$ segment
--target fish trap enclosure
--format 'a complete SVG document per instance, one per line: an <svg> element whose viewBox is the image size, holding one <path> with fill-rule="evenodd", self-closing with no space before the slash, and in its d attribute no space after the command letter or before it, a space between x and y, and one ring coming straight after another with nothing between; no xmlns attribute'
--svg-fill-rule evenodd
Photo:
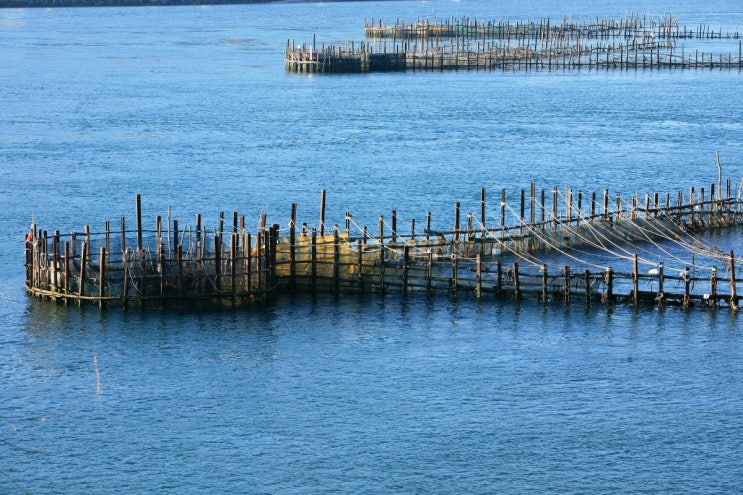
<svg viewBox="0 0 743 495"><path fill-rule="evenodd" d="M720 184L676 195L646 194L644 198L611 197L606 189L600 194L569 190L537 191L536 184L509 197L503 188L496 208L489 210L485 188L480 191L480 212L463 214L460 202L454 205L454 218L447 228L436 229L429 211L423 229L416 231L415 219L400 229L397 212L379 216L375 231L356 224L350 212L345 212L345 228L325 229L325 190L322 194L319 227L297 226L297 204L293 204L287 229L267 225L265 215L261 215L260 227L254 235L245 231L245 217L234 212L230 224L221 212L219 224L209 231L196 214L194 227L157 217L154 230L142 230L140 196L136 197L136 228L129 231L124 217L115 231L107 221L104 230L52 234L33 225L26 241L26 291L34 296L66 304L148 308L215 308L244 306L269 299L280 293L305 294L416 293L465 297L596 303L673 304L687 306L738 307L737 280L741 265L733 250L725 251L703 242L700 231L738 232L743 220L741 196L727 179L724 190Z"/></svg>
<svg viewBox="0 0 743 495"><path fill-rule="evenodd" d="M380 20L365 22L366 41L346 41L341 44L318 44L315 35L310 43L295 44L294 40L287 40L285 63L286 71L311 73L320 72L336 73L357 72L471 70L503 70L612 69L628 70L643 69L741 69L743 65L743 44L737 31L731 32L702 25L691 27L681 25L677 17L670 14L657 19L636 15L618 19L584 19L575 23L569 15L557 22L550 19L518 21L463 19L433 20L421 19L411 22L397 20L394 24L386 24Z"/></svg>

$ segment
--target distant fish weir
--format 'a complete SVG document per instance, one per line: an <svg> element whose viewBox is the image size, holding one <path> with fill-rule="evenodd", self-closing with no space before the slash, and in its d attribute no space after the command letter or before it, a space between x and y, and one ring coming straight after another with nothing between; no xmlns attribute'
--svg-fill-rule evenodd
<svg viewBox="0 0 743 495"><path fill-rule="evenodd" d="M426 215L424 228L417 232L414 218L404 230L398 228L398 215L379 216L375 232L356 224L350 212L345 212L345 227L325 228L325 190L321 194L319 226L297 225L297 205L293 203L288 227L268 226L264 214L256 234L246 232L245 217L234 212L230 221L221 212L218 225L208 229L197 214L194 227L157 216L154 230L142 229L141 198L136 197L136 228L130 230L124 217L116 230L106 221L104 231L92 232L87 225L82 232L50 233L33 224L25 242L26 291L35 297L67 304L146 309L204 309L245 306L282 294L335 294L386 293L460 296L464 297L592 304L677 305L685 307L738 307L736 268L742 260L705 243L696 233L706 229L737 229L743 222L741 191L734 195L728 179L724 192L719 181L706 191L690 188L687 197L655 194L626 201L619 195L611 199L608 190L599 195L570 190L537 191L534 183L511 199L503 188L494 211L488 208L485 188L480 191L480 212L462 215L460 203L455 203L453 224L444 229L434 229L431 212ZM668 257L667 262L650 261L649 249ZM670 245L691 256L690 261L673 254ZM624 269L614 270L606 260Z"/></svg>
<svg viewBox="0 0 743 495"><path fill-rule="evenodd" d="M509 22L503 20L481 21L465 18L442 21L425 19L412 22L397 21L392 25L373 20L365 24L366 41L347 41L339 45L318 45L315 35L311 43L295 44L294 40L287 40L285 59L286 70L292 72L317 73L375 72L394 71L491 70L634 69L743 69L743 44L738 32L726 32L702 25L692 28L680 25L677 18L670 14L657 20L637 15L620 19L585 19L576 23L567 15L558 23L550 20ZM720 49L729 44L727 51Z"/></svg>

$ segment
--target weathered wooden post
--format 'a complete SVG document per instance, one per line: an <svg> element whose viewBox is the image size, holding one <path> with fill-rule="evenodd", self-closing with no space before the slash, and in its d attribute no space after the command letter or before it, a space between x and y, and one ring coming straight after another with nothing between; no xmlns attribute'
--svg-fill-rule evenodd
<svg viewBox="0 0 743 495"><path fill-rule="evenodd" d="M432 288L433 266L433 252L429 249L427 256L426 279L426 292L429 298L432 294Z"/></svg>
<svg viewBox="0 0 743 495"><path fill-rule="evenodd" d="M501 191L500 217L501 238L505 237L505 224L506 202L506 192L505 188L502 188Z"/></svg>
<svg viewBox="0 0 743 495"><path fill-rule="evenodd" d="M690 305L690 286L691 280L689 267L687 267L682 271L681 275L684 282L684 296L682 302L683 308L688 308Z"/></svg>
<svg viewBox="0 0 743 495"><path fill-rule="evenodd" d="M427 212L426 220L425 235L425 240L427 244L430 240L431 220L432 220L431 215L432 217L431 211Z"/></svg>
<svg viewBox="0 0 743 495"><path fill-rule="evenodd" d="M296 227L297 207L297 203L292 203L289 236L290 264L290 290L293 294L296 290Z"/></svg>
<svg viewBox="0 0 743 495"><path fill-rule="evenodd" d="M178 220L174 219L173 222L173 252L177 252L177 251L179 247L179 224Z"/></svg>
<svg viewBox="0 0 743 495"><path fill-rule="evenodd" d="M363 269L363 244L360 238L357 242L357 267L358 273L357 280L359 293L363 294L364 290Z"/></svg>
<svg viewBox="0 0 743 495"><path fill-rule="evenodd" d="M336 227L333 232L333 294L337 296L340 292L340 250L339 231Z"/></svg>
<svg viewBox="0 0 743 495"><path fill-rule="evenodd" d="M380 270L379 268L380 278L380 290L382 295L384 295L386 290L385 285L385 256L384 233L384 219L382 215L380 215L378 220L379 242L380 247L379 260Z"/></svg>
<svg viewBox="0 0 743 495"><path fill-rule="evenodd" d="M392 229L391 236L391 242L393 245L396 244L397 240L397 212L396 210L392 210L391 215L391 220L392 224L391 229Z"/></svg>
<svg viewBox="0 0 743 495"><path fill-rule="evenodd" d="M141 198L140 194L136 194L136 213L137 235L137 250L141 252L143 244L142 233L142 223L141 202Z"/></svg>
<svg viewBox="0 0 743 495"><path fill-rule="evenodd" d="M83 242L81 251L80 268L78 283L78 306L82 306L82 299L85 294L84 288L85 284L86 271L86 267L88 260L88 251L89 247L87 242Z"/></svg>
<svg viewBox="0 0 743 495"><path fill-rule="evenodd" d="M59 230L55 230L52 242L52 257L53 271L51 283L52 285L52 289L54 292L58 292L59 286L60 254L59 251L61 246L60 245L60 234Z"/></svg>
<svg viewBox="0 0 743 495"><path fill-rule="evenodd" d="M64 250L62 263L63 263L63 284L64 302L66 306L69 300L70 290L70 254L71 256L70 247L70 241L64 241ZM125 263L124 277L124 281L125 287L127 282L126 275L126 265ZM124 296L126 296L126 292L124 292Z"/></svg>
<svg viewBox="0 0 743 495"><path fill-rule="evenodd" d="M324 237L325 219L326 193L325 188L321 191L320 214L320 223L319 227L320 231L320 237Z"/></svg>
<svg viewBox="0 0 743 495"><path fill-rule="evenodd" d="M201 218L201 214L196 214L195 220L196 240L196 258L197 262L200 262L202 257L203 252L202 247L202 239L201 235L202 233Z"/></svg>
<svg viewBox="0 0 743 495"><path fill-rule="evenodd" d="M603 216L605 220L609 220L609 193L608 189L604 189L603 192Z"/></svg>
<svg viewBox="0 0 743 495"><path fill-rule="evenodd" d="M558 222L558 190L556 186L553 186L552 195L552 226L553 230L557 228Z"/></svg>
<svg viewBox="0 0 743 495"><path fill-rule="evenodd" d="M482 290L482 282L481 278L482 272L481 259L481 255L478 251L476 254L476 283L475 294L476 298L480 299Z"/></svg>
<svg viewBox="0 0 743 495"><path fill-rule="evenodd" d="M460 238L460 202L455 202L455 219L454 228L453 241L458 242Z"/></svg>
<svg viewBox="0 0 743 495"><path fill-rule="evenodd" d="M236 304L237 280L237 263L238 241L238 234L235 228L231 235L230 244L230 279L231 301L233 308Z"/></svg>
<svg viewBox="0 0 743 495"><path fill-rule="evenodd" d="M567 189L566 206L566 223L568 227L572 225L572 211L573 193L572 189Z"/></svg>
<svg viewBox="0 0 743 495"><path fill-rule="evenodd" d="M163 249L161 247L158 261L160 270L159 271L159 280L160 302L160 308L161 310L165 309L165 299L166 277L166 273L165 254Z"/></svg>
<svg viewBox="0 0 743 495"><path fill-rule="evenodd" d="M272 230L269 260L270 258L270 285L269 289L272 290L276 287L277 279L277 260L278 246L280 226L277 224L273 224L271 230Z"/></svg>
<svg viewBox="0 0 743 495"><path fill-rule="evenodd" d="M690 188L689 203L688 207L690 211L690 218L692 223L694 222L695 218L695 213L694 215L695 207L695 189L693 186Z"/></svg>
<svg viewBox="0 0 743 495"><path fill-rule="evenodd" d="M514 262L513 265L514 292L514 295L516 300L520 299L520 284L519 275L518 262Z"/></svg>
<svg viewBox="0 0 743 495"><path fill-rule="evenodd" d="M252 263L252 236L249 232L246 237L245 247L245 261L246 265L245 269L246 283L246 290L249 297L253 297L251 293L253 288L252 277L253 268Z"/></svg>
<svg viewBox="0 0 743 495"><path fill-rule="evenodd" d="M105 223L105 238L104 247L106 248L106 252L109 253L111 252L111 248L110 244L111 242L110 221L106 220Z"/></svg>
<svg viewBox="0 0 743 495"><path fill-rule="evenodd" d="M730 268L730 288L731 292L730 301L730 305L731 309L736 310L738 309L738 299L736 287L735 264L734 251L730 250L729 258Z"/></svg>
<svg viewBox="0 0 743 495"><path fill-rule="evenodd" d="M158 265L159 265L162 252L163 252L162 233L162 219L160 215L156 215L156 256Z"/></svg>
<svg viewBox="0 0 743 495"><path fill-rule="evenodd" d="M639 284L638 261L638 257L636 253L632 257L633 263L632 281L633 285L633 303L636 307L639 301Z"/></svg>
<svg viewBox="0 0 743 495"><path fill-rule="evenodd" d="M410 258L410 246L406 243L403 248L403 263L402 286L402 293L406 296L408 292L408 277Z"/></svg>
<svg viewBox="0 0 743 495"><path fill-rule="evenodd" d="M711 271L710 286L710 299L709 306L713 308L717 307L717 267L713 266Z"/></svg>
<svg viewBox="0 0 743 495"><path fill-rule="evenodd" d="M121 250L122 260L126 262L126 251L127 247L126 238L126 221L124 216L120 217L121 240Z"/></svg>
<svg viewBox="0 0 743 495"><path fill-rule="evenodd" d="M316 296L317 286L317 231L314 227L311 232L311 280L312 294Z"/></svg>
<svg viewBox="0 0 743 495"><path fill-rule="evenodd" d="M215 235L214 240L214 244L215 256L214 260L215 266L215 282L217 294L221 294L221 274L222 252L221 245L222 247L221 230L219 234Z"/></svg>
<svg viewBox="0 0 743 495"><path fill-rule="evenodd" d="M525 218L525 190L521 188L520 195L520 205L519 228L519 234L522 235L524 234Z"/></svg>
<svg viewBox="0 0 743 495"><path fill-rule="evenodd" d="M632 195L631 200L631 205L630 218L632 219L636 219L637 217L638 202L637 195Z"/></svg>
<svg viewBox="0 0 743 495"><path fill-rule="evenodd" d="M596 215L596 193L594 190L591 195L591 207L590 220L592 224L594 220Z"/></svg>
<svg viewBox="0 0 743 495"><path fill-rule="evenodd" d="M480 217L481 231L481 238L483 242L486 237L487 232L486 221L486 190L483 186L481 189L481 198L480 205L481 213Z"/></svg>
<svg viewBox="0 0 743 495"><path fill-rule="evenodd" d="M473 224L473 213L469 211L468 215L467 228L466 233L467 231L467 241L471 241L474 239L475 233L474 235Z"/></svg>
<svg viewBox="0 0 743 495"><path fill-rule="evenodd" d="M660 208L659 203L660 199L659 198L659 193L655 192L657 193L654 193L653 202L653 216L654 218L658 217L659 212Z"/></svg>
<svg viewBox="0 0 743 495"><path fill-rule="evenodd" d="M530 184L530 196L529 200L530 212L530 222L532 229L536 222L536 184L532 181Z"/></svg>
<svg viewBox="0 0 743 495"><path fill-rule="evenodd" d="M571 301L571 270L569 265L564 265L564 275L565 279L564 286L564 300L567 305L569 305Z"/></svg>
<svg viewBox="0 0 743 495"><path fill-rule="evenodd" d="M180 244L175 252L177 267L177 292L180 305L183 303L183 248Z"/></svg>
<svg viewBox="0 0 743 495"><path fill-rule="evenodd" d="M452 277L450 280L450 295L455 297L457 296L458 282L458 257L456 253L452 252L451 256L452 268Z"/></svg>
<svg viewBox="0 0 743 495"><path fill-rule="evenodd" d="M26 271L26 283L29 288L34 287L35 260L34 251L35 226L32 225L29 233L27 236L25 245L26 265L25 263Z"/></svg>
<svg viewBox="0 0 743 495"><path fill-rule="evenodd" d="M106 248L102 246L99 253L99 295L98 293L99 301L99 308L101 309L105 308L106 304L104 299L105 295L105 288L106 272L105 268L106 264ZM55 267L55 279L56 277L56 265Z"/></svg>

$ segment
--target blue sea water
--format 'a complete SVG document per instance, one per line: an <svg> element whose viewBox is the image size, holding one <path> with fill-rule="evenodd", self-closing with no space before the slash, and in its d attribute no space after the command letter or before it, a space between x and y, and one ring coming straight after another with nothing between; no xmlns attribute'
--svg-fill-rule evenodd
<svg viewBox="0 0 743 495"><path fill-rule="evenodd" d="M489 19L620 17L633 12L655 16L672 12L686 25L709 24L743 32L743 8L735 1L682 2L434 1L293 3L200 7L0 10L0 274L0 493L68 494L157 493L741 493L743 338L739 314L727 311L538 304L396 296L287 298L247 311L192 314L66 308L28 298L23 291L23 239L32 219L43 228L68 232L134 215L134 195L143 194L145 219L168 213L188 224L198 212L213 226L222 212L240 211L256 227L261 213L284 226L296 201L300 220L317 225L320 189L328 189L328 223L342 223L347 209L359 225L375 225L377 216L396 208L402 224L432 211L435 225L449 226L457 200L465 211L478 211L481 186L493 197L504 187L512 197L535 180L539 187L628 194L665 193L717 183L716 151L720 152L723 173L737 185L743 175L743 111L739 71L604 71L464 72L311 76L285 73L282 59L287 40L332 43L362 39L364 19L467 16ZM739 234L710 241L742 252Z"/></svg>

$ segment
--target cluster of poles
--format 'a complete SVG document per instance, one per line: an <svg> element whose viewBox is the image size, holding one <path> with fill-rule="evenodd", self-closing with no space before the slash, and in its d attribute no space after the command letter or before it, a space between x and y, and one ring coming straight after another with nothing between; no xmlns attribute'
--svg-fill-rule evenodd
<svg viewBox="0 0 743 495"><path fill-rule="evenodd" d="M426 19L410 22L398 21L388 25L380 20L365 22L366 41L356 42L347 40L340 44L317 44L315 35L310 43L295 44L295 40L287 40L285 59L286 70L293 72L359 72L425 70L461 70L600 69L653 69L670 68L693 69L741 69L743 65L743 43L738 32L723 31L702 25L692 28L679 24L678 18L670 14L657 19L636 15L620 19L585 19L576 23L566 15L560 23L545 19L537 21L473 20L468 18L430 21ZM723 45L729 45L727 51L719 49Z"/></svg>
<svg viewBox="0 0 743 495"><path fill-rule="evenodd" d="M536 298L545 302L585 300L586 304L625 302L691 306L738 306L736 270L743 266L732 250L725 252L705 242L702 231L737 229L743 222L740 192L734 196L730 179L724 184L711 184L709 190L691 188L687 197L653 194L626 200L622 197L553 188L551 194L532 183L529 190L521 190L514 202L502 188L497 209L489 210L486 189L481 190L480 212L463 215L460 203L455 203L453 227L436 229L429 211L423 228L416 232L415 218L403 229L396 210L387 217L379 215L376 232L357 224L349 211L345 215L345 226L325 229L325 191L321 193L320 220L316 229L297 222L297 204L293 204L288 227L268 226L263 214L256 234L246 232L245 217L234 211L231 224L221 212L218 224L209 230L197 214L195 226L181 226L176 219L155 217L155 230L142 230L141 197L136 198L136 229L128 230L124 217L116 230L106 221L104 232L97 232L49 233L33 224L26 242L26 290L37 297L67 304L149 308L233 307L269 299L279 294L420 293L510 299Z"/></svg>

